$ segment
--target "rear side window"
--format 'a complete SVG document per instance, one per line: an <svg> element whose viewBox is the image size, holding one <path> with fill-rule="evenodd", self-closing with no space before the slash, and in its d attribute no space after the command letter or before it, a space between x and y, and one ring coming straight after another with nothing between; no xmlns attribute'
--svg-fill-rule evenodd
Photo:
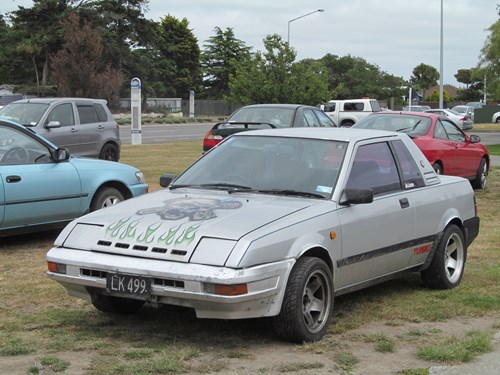
<svg viewBox="0 0 500 375"><path fill-rule="evenodd" d="M350 103L350 102L348 103L344 103L344 111L363 111L364 109L364 103L362 102L354 102Z"/></svg>
<svg viewBox="0 0 500 375"><path fill-rule="evenodd" d="M321 127L331 127L335 126L335 125L329 116L328 116L323 112L319 110L314 110L314 112L317 116Z"/></svg>
<svg viewBox="0 0 500 375"><path fill-rule="evenodd" d="M95 106L100 122L105 122L109 121L107 113L103 106L104 105L98 104L93 105Z"/></svg>
<svg viewBox="0 0 500 375"><path fill-rule="evenodd" d="M320 126L318 120L311 109L306 109L305 111L304 109L304 114L305 124L310 127L318 127Z"/></svg>
<svg viewBox="0 0 500 375"><path fill-rule="evenodd" d="M393 141L392 144L396 155L398 159L399 163L403 176L405 189L410 189L418 187L425 186L424 181L417 165L414 159L402 141Z"/></svg>
<svg viewBox="0 0 500 375"><path fill-rule="evenodd" d="M99 117L96 108L92 105L77 105L77 109L79 114L81 124L94 123L100 122L99 121Z"/></svg>

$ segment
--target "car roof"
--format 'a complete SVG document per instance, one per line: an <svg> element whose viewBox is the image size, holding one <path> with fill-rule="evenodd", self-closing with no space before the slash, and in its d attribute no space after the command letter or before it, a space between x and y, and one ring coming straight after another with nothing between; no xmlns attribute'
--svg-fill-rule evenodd
<svg viewBox="0 0 500 375"><path fill-rule="evenodd" d="M393 115L403 115L403 116L407 115L424 117L431 118L437 117L441 117L441 116L435 113L431 112L427 112L407 111L383 111L381 112L376 112L369 115L372 116Z"/></svg>
<svg viewBox="0 0 500 375"><path fill-rule="evenodd" d="M92 102L107 103L107 101L103 99L82 98L64 97L52 97L48 98L31 98L18 100L12 103L42 103L49 104L57 102L66 102L70 101L87 102Z"/></svg>
<svg viewBox="0 0 500 375"><path fill-rule="evenodd" d="M354 142L368 139L385 138L389 137L400 138L406 136L406 134L389 131L368 129L348 128L318 128L305 127L301 128L288 128L270 129L241 132L232 136L257 136L255 135L266 136L293 137L315 139L334 140L348 142Z"/></svg>
<svg viewBox="0 0 500 375"><path fill-rule="evenodd" d="M278 104L271 103L267 104L256 104L248 105L241 108L286 108L295 109L300 107L315 108L317 107L315 107L307 105L297 104Z"/></svg>

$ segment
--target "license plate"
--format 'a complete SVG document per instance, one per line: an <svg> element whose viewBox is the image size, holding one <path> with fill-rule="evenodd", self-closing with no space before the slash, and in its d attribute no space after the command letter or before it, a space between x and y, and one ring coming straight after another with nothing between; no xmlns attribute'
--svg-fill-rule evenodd
<svg viewBox="0 0 500 375"><path fill-rule="evenodd" d="M123 274L109 274L108 272L106 282L106 291L113 294L129 295L140 296L150 296L151 292L151 278L147 278L139 276Z"/></svg>

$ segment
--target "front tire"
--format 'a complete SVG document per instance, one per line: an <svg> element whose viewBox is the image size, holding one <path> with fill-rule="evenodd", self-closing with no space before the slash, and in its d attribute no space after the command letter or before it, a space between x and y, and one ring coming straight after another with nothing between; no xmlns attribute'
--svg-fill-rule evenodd
<svg viewBox="0 0 500 375"><path fill-rule="evenodd" d="M487 185L487 177L488 175L487 162L485 158L482 158L479 167L477 171L476 179L472 181L472 186L476 189L485 189Z"/></svg>
<svg viewBox="0 0 500 375"><path fill-rule="evenodd" d="M124 200L123 194L118 190L114 188L108 187L99 189L92 201L90 209L91 212L107 207L114 205Z"/></svg>
<svg viewBox="0 0 500 375"><path fill-rule="evenodd" d="M91 301L94 307L99 310L103 312L117 314L128 315L133 314L137 312L141 309L145 302L146 301L139 300L116 297L104 295L103 294L93 293L91 296Z"/></svg>
<svg viewBox="0 0 500 375"><path fill-rule="evenodd" d="M421 271L421 277L426 287L433 289L450 289L459 285L463 274L466 260L466 248L463 234L460 228L456 225L452 224L446 228L439 242L430 265L427 269Z"/></svg>
<svg viewBox="0 0 500 375"><path fill-rule="evenodd" d="M294 342L310 342L320 340L325 334L332 317L333 307L333 284L331 271L325 262L319 258L305 257L299 259L292 270L288 280L280 313L273 320L274 327L278 336L286 340Z"/></svg>

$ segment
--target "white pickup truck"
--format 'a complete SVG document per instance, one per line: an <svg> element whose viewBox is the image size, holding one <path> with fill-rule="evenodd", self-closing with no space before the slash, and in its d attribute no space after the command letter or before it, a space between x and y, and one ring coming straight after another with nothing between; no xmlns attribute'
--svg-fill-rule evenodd
<svg viewBox="0 0 500 375"><path fill-rule="evenodd" d="M321 106L324 112L331 117L334 122L339 126L346 127L350 127L363 118L374 112L380 112L381 108L377 100L373 99L350 99L348 100L331 100Z"/></svg>

